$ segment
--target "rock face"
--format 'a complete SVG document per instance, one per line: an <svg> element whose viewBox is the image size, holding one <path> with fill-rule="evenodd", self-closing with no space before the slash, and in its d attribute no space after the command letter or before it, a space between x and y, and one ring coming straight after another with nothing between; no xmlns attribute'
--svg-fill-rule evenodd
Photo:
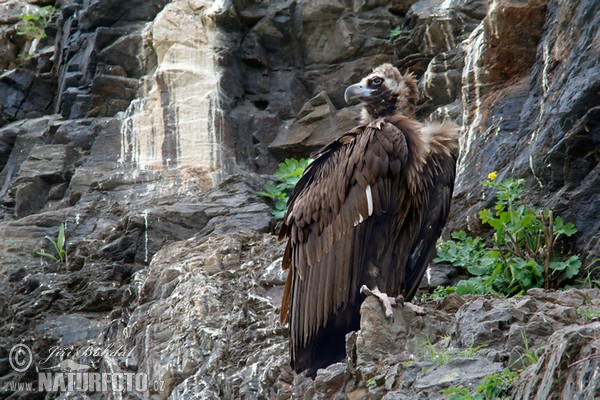
<svg viewBox="0 0 600 400"><path fill-rule="evenodd" d="M526 178L532 194L543 193L542 205L551 207L578 226L588 227L576 237L572 247L592 257L600 251L598 220L589 214L599 207L590 198L598 194L596 153L600 136L596 107L600 101L597 90L600 80L596 47L593 43L596 35L590 32L600 23L595 2L579 1L567 6L560 2L531 1L517 5L509 5L502 1L492 3L480 29L472 34L468 41L477 45L467 48L463 73L463 123L467 124L457 188L455 210L459 210L454 221L471 217L469 221L477 221L474 213L480 206L479 202L481 187L474 187L474 183L482 180L481 170L499 172L499 176L517 176ZM514 31L513 26L526 21L528 29L518 34L506 34L503 29ZM517 64L509 54L520 53ZM502 46L496 44L500 39Z"/></svg>
<svg viewBox="0 0 600 400"><path fill-rule="evenodd" d="M549 339L548 345L542 354L538 363L530 367L524 372L516 389L514 399L521 399L574 398L594 398L598 396L598 377L588 372L598 370L599 365L597 353L598 344L596 335L600 328L597 323L588 325L568 327L553 334Z"/></svg>
<svg viewBox="0 0 600 400"><path fill-rule="evenodd" d="M304 157L358 122L357 107L344 108L343 89L382 61L416 73L421 91L418 118L451 118L463 123L462 151L449 229L464 228L483 233L475 213L491 201L479 184L490 172L527 179L527 196L576 224L580 232L564 245L590 265L600 252L600 210L598 152L600 137L600 69L598 53L600 3L593 0L528 0L524 1L484 0L311 1L100 0L30 1L9 0L0 5L0 398L23 398L29 394L6 390L8 382L36 382L36 372L71 362L95 372L145 373L154 385L147 392L126 392L127 398L287 398L418 399L439 398L448 387L476 388L483 377L506 369L523 370L511 396L518 398L599 398L597 377L587 373L597 369L597 324L598 291L590 289L548 293L536 289L519 298L469 297L427 303L425 316L398 308L392 322L385 319L374 301L364 302L361 330L347 337L348 359L319 372L314 381L293 374L288 365L285 329L278 324L279 303L285 276L279 269L282 245L275 241L269 206L257 193L264 187L265 177L283 157ZM57 9L42 38L17 35L18 17L50 4ZM30 346L35 362L25 374L10 366L10 350L19 342ZM58 263L36 254L41 248L50 253L61 223L66 227L66 263ZM66 349L101 349L101 355L66 353ZM526 355L535 350L540 359L529 366ZM107 393L86 393L82 397L103 398Z"/></svg>

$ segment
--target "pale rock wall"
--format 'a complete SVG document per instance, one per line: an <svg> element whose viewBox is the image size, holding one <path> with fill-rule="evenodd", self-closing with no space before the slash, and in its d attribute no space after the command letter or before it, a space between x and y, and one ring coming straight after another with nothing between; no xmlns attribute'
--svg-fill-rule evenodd
<svg viewBox="0 0 600 400"><path fill-rule="evenodd" d="M156 69L144 78L143 97L133 100L125 114L123 128L122 161L142 169L193 169L208 174L207 179L215 185L229 169L226 160L232 154L223 144L222 135L223 111L220 104L219 91L219 81L222 74L215 60L218 46L218 32L213 15L219 11L217 2L175 1L164 8L144 31L150 47L156 52Z"/></svg>

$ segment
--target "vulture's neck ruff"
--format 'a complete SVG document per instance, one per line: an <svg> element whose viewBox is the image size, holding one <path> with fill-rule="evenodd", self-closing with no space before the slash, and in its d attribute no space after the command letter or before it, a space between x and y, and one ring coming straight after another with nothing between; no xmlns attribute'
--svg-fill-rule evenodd
<svg viewBox="0 0 600 400"><path fill-rule="evenodd" d="M372 73L357 83L348 87L345 92L345 99L347 103L351 104L361 101L363 104L361 123L368 123L376 119L393 115L400 114L410 117L414 117L415 109L418 98L418 90L415 78L410 72L402 75L390 64L384 64L374 69Z"/></svg>

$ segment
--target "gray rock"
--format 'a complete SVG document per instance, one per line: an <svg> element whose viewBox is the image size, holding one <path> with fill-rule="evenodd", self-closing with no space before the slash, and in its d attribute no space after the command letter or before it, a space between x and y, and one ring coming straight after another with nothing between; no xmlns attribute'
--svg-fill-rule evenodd
<svg viewBox="0 0 600 400"><path fill-rule="evenodd" d="M503 368L501 363L493 363L483 359L456 358L443 365L429 369L418 377L414 385L414 389L418 391L429 392L433 390L438 391L442 391L450 387L464 387L472 389L478 386L484 377L501 372Z"/></svg>
<svg viewBox="0 0 600 400"><path fill-rule="evenodd" d="M33 72L26 70L17 69L5 72L0 77L0 92L5 100L0 111L3 119L13 121L16 119L20 119L24 116L19 115L19 107L24 102L26 94L33 82L35 75Z"/></svg>
<svg viewBox="0 0 600 400"><path fill-rule="evenodd" d="M52 122L59 118L56 116L51 116L15 122L1 129L7 132L8 137L14 137L11 148L6 148L7 153L11 152L0 174L0 180L3 184L0 193L2 200L5 204L10 204L11 207L15 207L16 203L14 198L17 184L16 178L18 177L20 168L29 156L32 149L45 143L44 139L49 133ZM21 180L21 186L28 186L29 188L23 190L31 190L36 191L35 185L27 185L25 180ZM34 198L30 199L35 202L44 203L45 195L40 199ZM39 146L37 152L44 153L45 151ZM37 206L33 208L38 212L41 208Z"/></svg>
<svg viewBox="0 0 600 400"><path fill-rule="evenodd" d="M80 115L71 115L71 119L80 116L105 117L113 116L120 111L124 111L135 97L139 84L138 79L124 77L118 76L97 74L92 81L91 92L89 99L90 104L80 107L78 111Z"/></svg>
<svg viewBox="0 0 600 400"><path fill-rule="evenodd" d="M102 323L98 321L92 321L81 315L69 314L71 315L56 316L46 317L48 318L36 327L36 330L43 334L45 334L60 338L60 348L65 348L76 345L84 347L89 341L95 339L106 327L106 323ZM49 365L45 363L47 368ZM59 362L62 360L56 360Z"/></svg>
<svg viewBox="0 0 600 400"><path fill-rule="evenodd" d="M334 118L336 111L333 105L325 92L321 92L307 102L299 112L297 121L293 123L288 132L284 131L270 144L269 149L276 154L288 154L286 153L306 154L316 150L332 140L339 134L336 132L343 132L335 122Z"/></svg>
<svg viewBox="0 0 600 400"><path fill-rule="evenodd" d="M49 200L60 200L65 192L73 172L74 161L77 157L76 153L69 147L64 145L36 145L29 152L27 157L20 166L19 172L11 185L14 191L15 215L19 218L32 214L41 210Z"/></svg>
<svg viewBox="0 0 600 400"><path fill-rule="evenodd" d="M52 128L54 132L52 140L52 144L63 144L77 150L78 152L85 153L89 152L98 134L105 128L102 119L77 119L79 120L57 121Z"/></svg>
<svg viewBox="0 0 600 400"><path fill-rule="evenodd" d="M121 20L128 21L143 21L152 20L167 2L166 0L143 1L139 0L124 3L117 0L102 0L96 3L93 3L82 12L81 19L82 29L87 32L97 26L109 26Z"/></svg>
<svg viewBox="0 0 600 400"><path fill-rule="evenodd" d="M493 345L503 342L505 333L514 324L525 322L525 314L521 311L504 303L493 299L479 298L471 302L464 305L456 314L457 332L458 339L463 346ZM475 314L475 310L480 311Z"/></svg>
<svg viewBox="0 0 600 400"><path fill-rule="evenodd" d="M408 330L413 320L420 317L410 310L397 307L394 311L393 320L387 319L383 312L381 304L378 299L372 296L366 298L361 307L361 328L357 335L356 344L357 369L364 369L363 373L367 379L372 377L372 371L368 371L367 365L372 366L392 355L401 353L405 351L408 339Z"/></svg>
<svg viewBox="0 0 600 400"><path fill-rule="evenodd" d="M14 208L15 216L21 218L38 212L45 206L48 200L50 188L50 183L39 177L34 177L26 181L22 181L14 185L13 189L15 193L14 198L15 205Z"/></svg>
<svg viewBox="0 0 600 400"><path fill-rule="evenodd" d="M419 83L419 87L424 104L420 106L419 112L423 113L427 111L431 112L435 108L441 105L446 105L452 103L460 97L462 85L462 70L464 66L464 53L457 48L454 48L446 52L442 52L433 57Z"/></svg>
<svg viewBox="0 0 600 400"><path fill-rule="evenodd" d="M38 177L43 179L50 184L68 182L69 179L73 172L73 166L76 156L74 152L70 147L63 145L39 145L32 148L27 158L21 165L16 181L17 183Z"/></svg>
<svg viewBox="0 0 600 400"><path fill-rule="evenodd" d="M261 284L267 286L284 285L287 278L287 271L282 270L281 266L282 258L278 258L267 267L262 275L261 274L260 280Z"/></svg>
<svg viewBox="0 0 600 400"><path fill-rule="evenodd" d="M550 336L538 362L525 370L517 380L512 398L517 399L546 399L555 398L592 399L600 396L600 378L593 371L597 371L600 366L597 352L600 329L600 322L586 325L565 327Z"/></svg>
<svg viewBox="0 0 600 400"><path fill-rule="evenodd" d="M7 162L15 142L16 138L18 134L18 129L11 127L7 127L0 129L0 165L3 169Z"/></svg>
<svg viewBox="0 0 600 400"><path fill-rule="evenodd" d="M145 71L146 65L144 65L138 55L143 53L143 39L140 32L136 32L129 34L124 34L119 32L118 38L98 52L98 58L99 68L103 68L101 72L108 75L121 75L132 78L139 78Z"/></svg>
<svg viewBox="0 0 600 400"><path fill-rule="evenodd" d="M135 277L134 287L137 306L128 323L133 335L126 337L119 333L112 339L137 348L137 363L141 369L149 372L154 378L170 382L161 397L189 392L187 380L206 383L201 393L230 393L230 399L245 393L267 391L274 388L260 386L261 378L258 371L272 371L277 377L285 363L283 358L284 340L275 318L276 305L264 295L265 291L251 276L270 263L274 254L269 251L261 235L252 232L179 242L165 247L155 256L149 269ZM161 362L130 340L145 329L151 329L149 345ZM234 264L221 263L216 270L211 260L217 253L221 261L234 254L239 261ZM226 371L229 378L223 382L220 374ZM250 348L263 349L251 356ZM183 302L171 303L176 299L187 299ZM252 257L253 263L246 262ZM163 322L156 323L157 318Z"/></svg>

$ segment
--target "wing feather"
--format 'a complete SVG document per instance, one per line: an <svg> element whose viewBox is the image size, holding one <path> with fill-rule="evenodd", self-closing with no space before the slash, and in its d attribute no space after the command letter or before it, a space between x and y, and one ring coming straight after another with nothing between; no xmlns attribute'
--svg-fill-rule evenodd
<svg viewBox="0 0 600 400"><path fill-rule="evenodd" d="M435 254L436 242L448 217L454 185L456 157L438 154L431 159L423 173L430 178L423 213L424 217L419 230L415 233L412 246L409 251L410 255L402 284L406 299L410 300L416 292L430 261Z"/></svg>

